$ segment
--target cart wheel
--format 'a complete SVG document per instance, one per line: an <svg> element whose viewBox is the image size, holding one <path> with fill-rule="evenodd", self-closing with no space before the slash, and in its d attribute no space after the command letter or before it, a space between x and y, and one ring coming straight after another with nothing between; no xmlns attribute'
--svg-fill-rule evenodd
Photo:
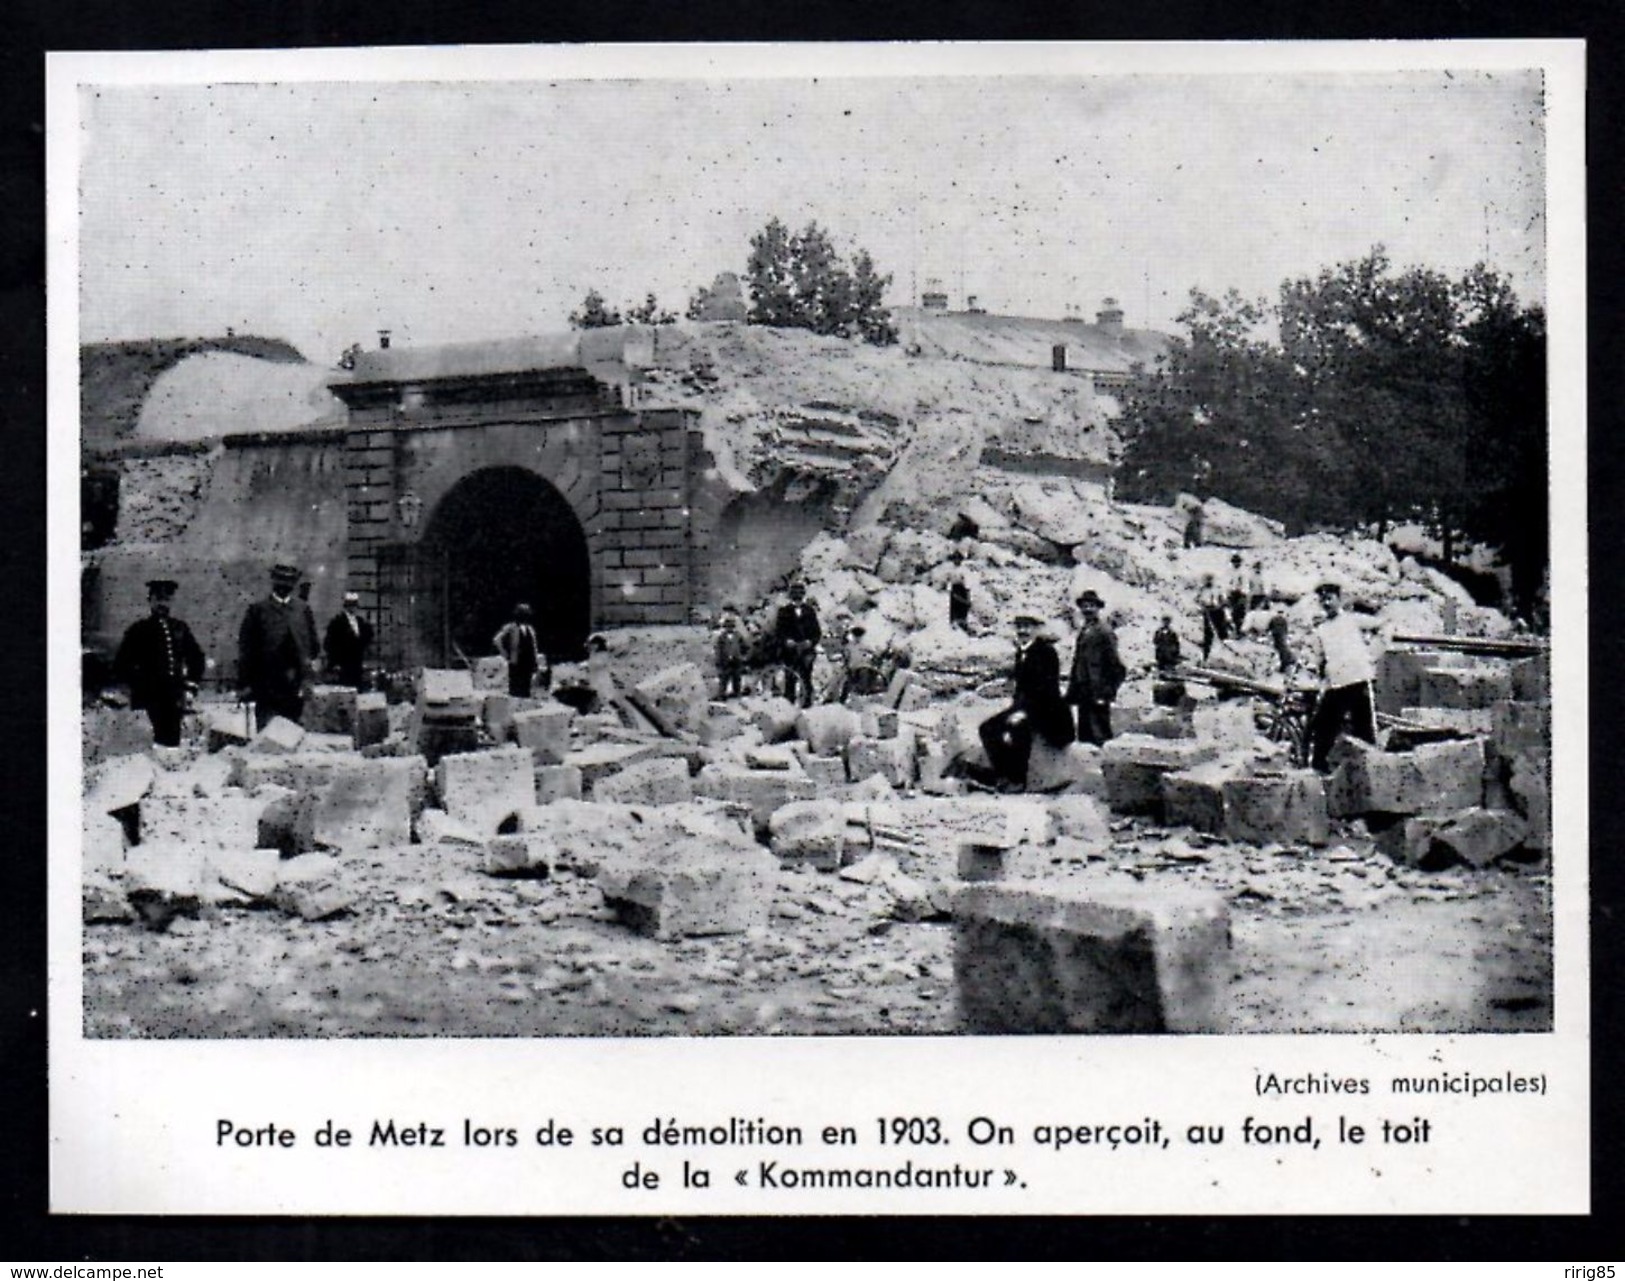
<svg viewBox="0 0 1625 1281"><path fill-rule="evenodd" d="M1288 747L1289 757L1294 765L1300 768L1306 767L1309 759L1309 741L1307 717L1301 708L1282 699L1260 717L1260 728L1269 741L1283 743Z"/></svg>

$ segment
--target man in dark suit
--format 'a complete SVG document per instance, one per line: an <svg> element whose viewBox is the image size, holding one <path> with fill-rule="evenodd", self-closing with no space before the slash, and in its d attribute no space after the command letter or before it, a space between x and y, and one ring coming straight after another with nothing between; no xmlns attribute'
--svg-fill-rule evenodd
<svg viewBox="0 0 1625 1281"><path fill-rule="evenodd" d="M358 613L359 597L356 592L345 592L342 599L342 611L329 622L325 637L325 653L330 667L342 683L361 691L365 683L364 661L373 639L373 629L369 621Z"/></svg>
<svg viewBox="0 0 1625 1281"><path fill-rule="evenodd" d="M205 657L186 623L171 615L172 600L178 588L173 580L157 579L147 582L150 615L134 623L125 633L114 661L115 677L129 686L131 706L147 712L156 745L172 747L180 744L180 729L189 694L205 672Z"/></svg>
<svg viewBox="0 0 1625 1281"><path fill-rule="evenodd" d="M821 635L821 627L815 607L805 601L805 585L797 581L789 587L789 603L779 609L776 619L774 635L785 673L785 697L807 708L812 702L812 672Z"/></svg>
<svg viewBox="0 0 1625 1281"><path fill-rule="evenodd" d="M1074 729L1071 715L1060 694L1060 661L1054 642L1038 633L1042 622L1035 613L1022 613L1014 619L1017 640L1013 675L1014 691L1010 706L981 724L979 734L991 764L1005 790L1025 790L1030 752L1034 736L1042 736L1050 745L1059 748L1072 741Z"/></svg>
<svg viewBox="0 0 1625 1281"><path fill-rule="evenodd" d="M314 629L306 623L307 608L293 596L299 576L296 568L279 564L272 569L270 596L249 606L239 631L238 683L245 701L254 701L256 728L262 728L278 715L299 724L302 716L305 686L313 674L314 655L310 652L310 634Z"/></svg>
<svg viewBox="0 0 1625 1281"><path fill-rule="evenodd" d="M1086 590L1075 601L1084 620L1076 641L1066 699L1077 707L1077 741L1101 745L1112 737L1110 711L1126 672L1120 657L1114 631L1102 618L1103 600L1092 590Z"/></svg>

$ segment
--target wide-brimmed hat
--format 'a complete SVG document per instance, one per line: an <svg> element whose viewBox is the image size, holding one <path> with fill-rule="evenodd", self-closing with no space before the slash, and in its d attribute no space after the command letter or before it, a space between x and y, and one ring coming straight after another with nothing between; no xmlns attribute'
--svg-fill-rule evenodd
<svg viewBox="0 0 1625 1281"><path fill-rule="evenodd" d="M1335 580L1328 579L1323 581L1316 586L1315 591L1317 595L1335 594L1340 596L1342 592L1342 584Z"/></svg>
<svg viewBox="0 0 1625 1281"><path fill-rule="evenodd" d="M1036 626L1042 625L1044 620L1041 616L1029 610L1024 610L1015 614L1012 621L1016 624L1030 623Z"/></svg>
<svg viewBox="0 0 1625 1281"><path fill-rule="evenodd" d="M293 586L299 581L300 573L297 567L285 564L275 564L271 570L271 578L273 583Z"/></svg>
<svg viewBox="0 0 1625 1281"><path fill-rule="evenodd" d="M1075 598L1075 603L1081 607L1104 608L1104 601L1093 589L1086 589Z"/></svg>

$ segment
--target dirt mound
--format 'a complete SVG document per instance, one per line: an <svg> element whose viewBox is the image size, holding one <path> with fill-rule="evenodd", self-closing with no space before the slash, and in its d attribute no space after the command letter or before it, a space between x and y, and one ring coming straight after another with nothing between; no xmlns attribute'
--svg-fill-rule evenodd
<svg viewBox="0 0 1625 1281"><path fill-rule="evenodd" d="M334 372L305 362L275 362L230 352L204 352L188 355L157 376L140 408L135 434L142 439L177 441L206 439L234 433L283 431L306 427L320 420L342 418L343 406L326 388Z"/></svg>

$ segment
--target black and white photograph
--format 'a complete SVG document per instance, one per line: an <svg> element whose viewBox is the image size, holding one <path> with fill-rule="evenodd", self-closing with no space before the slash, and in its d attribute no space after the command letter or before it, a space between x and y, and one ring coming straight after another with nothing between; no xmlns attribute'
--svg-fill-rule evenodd
<svg viewBox="0 0 1625 1281"><path fill-rule="evenodd" d="M1582 896L1585 850L1554 824L1554 729L1584 741L1583 666L1553 660L1584 639L1583 561L1553 577L1563 469L1583 462L1583 419L1561 422L1548 321L1583 304L1552 292L1550 50L1433 49L1407 66L1301 59L1042 57L1009 71L971 46L912 56L878 47L793 60L602 53L580 70L345 72L335 58L283 74L144 74L136 58L76 78L65 237L74 265L77 406L79 821L55 811L53 846L78 844L75 999L84 1042L276 1042L998 1038L1011 1062L1049 1038L1138 1038L1166 1049L1283 1034L1431 1035L1554 1033L1565 996L1555 945L1563 879Z"/></svg>

